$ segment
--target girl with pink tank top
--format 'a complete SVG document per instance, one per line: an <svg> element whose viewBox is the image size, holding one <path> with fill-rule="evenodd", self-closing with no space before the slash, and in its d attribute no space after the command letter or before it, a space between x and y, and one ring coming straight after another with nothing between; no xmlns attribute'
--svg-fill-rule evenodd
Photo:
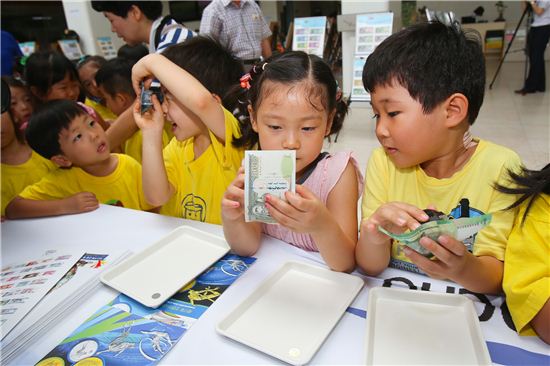
<svg viewBox="0 0 550 366"><path fill-rule="evenodd" d="M301 52L288 52L274 57L267 62L255 65L250 72L241 78L242 92L234 97L241 101L248 100L246 108L238 113L241 124L242 137L235 141L237 146L248 148L256 146L263 150L296 150L296 193L286 192L284 201L268 194L265 200L267 210L277 224L263 224L259 222L245 222L243 206L244 200L244 170L240 169L237 176L227 189L222 200L222 219L225 237L234 252L240 255L253 255L260 247L262 233L275 237L300 248L311 251L318 251L331 269L339 271L352 271L355 266L355 249L358 237L357 204L363 188L363 179L356 161L349 152L340 152L333 154L321 153L325 138L340 131L348 107L329 67L319 57Z"/></svg>

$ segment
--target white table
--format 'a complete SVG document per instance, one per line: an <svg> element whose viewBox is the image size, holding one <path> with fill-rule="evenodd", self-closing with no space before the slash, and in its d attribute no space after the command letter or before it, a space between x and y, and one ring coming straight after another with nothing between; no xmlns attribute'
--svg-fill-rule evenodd
<svg viewBox="0 0 550 366"><path fill-rule="evenodd" d="M110 206L101 205L99 209L90 213L49 218L5 222L1 224L2 247L1 252L2 263L6 264L38 255L49 249L67 250L78 249L89 252L108 252L114 248L129 249L136 252L153 243L180 225L185 224L219 235L223 235L221 226L214 225ZM255 256L257 260L200 318L161 361L164 365L187 364L280 364L278 360L219 335L215 330L216 324L244 298L250 294L264 279L289 259L324 265L318 253L308 253L272 238L266 237L259 252ZM433 280L427 277L389 268L377 278L365 277L365 286L313 359L311 364L364 364L367 296L369 288L383 285L384 281L390 282L397 287L415 286L419 289L442 292L459 292L459 286L449 282ZM508 365L533 364L550 364L550 347L535 337L519 337L504 322L500 306L504 298L482 296L480 301L474 296L468 296L474 300L478 314L483 314L481 325L493 362ZM56 346L90 315L115 297L118 293L103 285L100 290L93 293L71 313L66 315L63 322L55 326L41 339L11 364L33 365Z"/></svg>

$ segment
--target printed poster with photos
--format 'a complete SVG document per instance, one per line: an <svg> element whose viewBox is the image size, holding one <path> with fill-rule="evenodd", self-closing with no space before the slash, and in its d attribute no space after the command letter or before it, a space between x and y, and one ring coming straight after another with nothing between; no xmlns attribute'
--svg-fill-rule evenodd
<svg viewBox="0 0 550 366"><path fill-rule="evenodd" d="M58 282L71 268L82 257L83 253L71 254L52 254L41 258L7 266L1 269L0 288L0 304L1 308L0 321L1 337L4 338L21 320Z"/></svg>
<svg viewBox="0 0 550 366"><path fill-rule="evenodd" d="M362 73L364 65L369 54L373 52L376 47L383 41L392 34L393 20L393 13L389 12L385 13L380 13L362 14L356 16L356 41L354 62L353 69L353 82L351 98L356 101L370 101L370 96L362 86Z"/></svg>
<svg viewBox="0 0 550 366"><path fill-rule="evenodd" d="M117 57L117 51L114 47L111 37L105 36L107 37L97 37L97 42L101 52L102 53L104 58L108 60L112 59Z"/></svg>
<svg viewBox="0 0 550 366"><path fill-rule="evenodd" d="M293 51L303 51L309 54L313 54L323 58L326 28L326 17L308 17L306 18L295 18L294 21L293 47L292 48Z"/></svg>
<svg viewBox="0 0 550 366"><path fill-rule="evenodd" d="M118 295L114 300L101 308L82 324L39 362L37 366L56 365L136 365L140 366L157 364L179 340L186 332L223 293L238 278L253 264L256 258L227 254L156 309L146 307L123 294Z"/></svg>

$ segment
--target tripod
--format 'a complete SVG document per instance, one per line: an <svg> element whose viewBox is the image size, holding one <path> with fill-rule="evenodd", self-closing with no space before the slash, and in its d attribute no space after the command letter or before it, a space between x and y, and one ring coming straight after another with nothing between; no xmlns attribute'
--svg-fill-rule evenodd
<svg viewBox="0 0 550 366"><path fill-rule="evenodd" d="M530 17L532 13L532 9L530 4L527 4L515 29L512 37L500 61L494 76L490 84L489 85L489 89L491 89L496 79L504 61L507 55L516 36L518 30L523 21L526 14L528 14L528 24L527 28L529 28L530 22ZM526 58L524 72L524 81L527 76L527 55ZM523 50L527 50L528 45L526 42L526 48ZM526 39L527 39L528 31L527 29Z"/></svg>

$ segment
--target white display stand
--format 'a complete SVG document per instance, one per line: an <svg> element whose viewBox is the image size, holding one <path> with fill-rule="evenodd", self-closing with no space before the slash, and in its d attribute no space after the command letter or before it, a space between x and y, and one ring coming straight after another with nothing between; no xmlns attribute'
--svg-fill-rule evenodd
<svg viewBox="0 0 550 366"><path fill-rule="evenodd" d="M362 71L367 58L382 41L391 35L393 22L393 12L380 13L360 14L356 16L356 22L355 53L353 67L353 81L351 93L351 97L353 101L370 101L370 96L363 87L362 80Z"/></svg>
<svg viewBox="0 0 550 366"><path fill-rule="evenodd" d="M316 55L323 58L326 28L326 17L309 17L307 18L294 18L294 25L293 42L292 51L303 51L307 53Z"/></svg>
<svg viewBox="0 0 550 366"><path fill-rule="evenodd" d="M83 55L82 51L78 42L78 41L71 39L67 40L58 40L57 42L63 54L70 60L76 60L80 59Z"/></svg>

